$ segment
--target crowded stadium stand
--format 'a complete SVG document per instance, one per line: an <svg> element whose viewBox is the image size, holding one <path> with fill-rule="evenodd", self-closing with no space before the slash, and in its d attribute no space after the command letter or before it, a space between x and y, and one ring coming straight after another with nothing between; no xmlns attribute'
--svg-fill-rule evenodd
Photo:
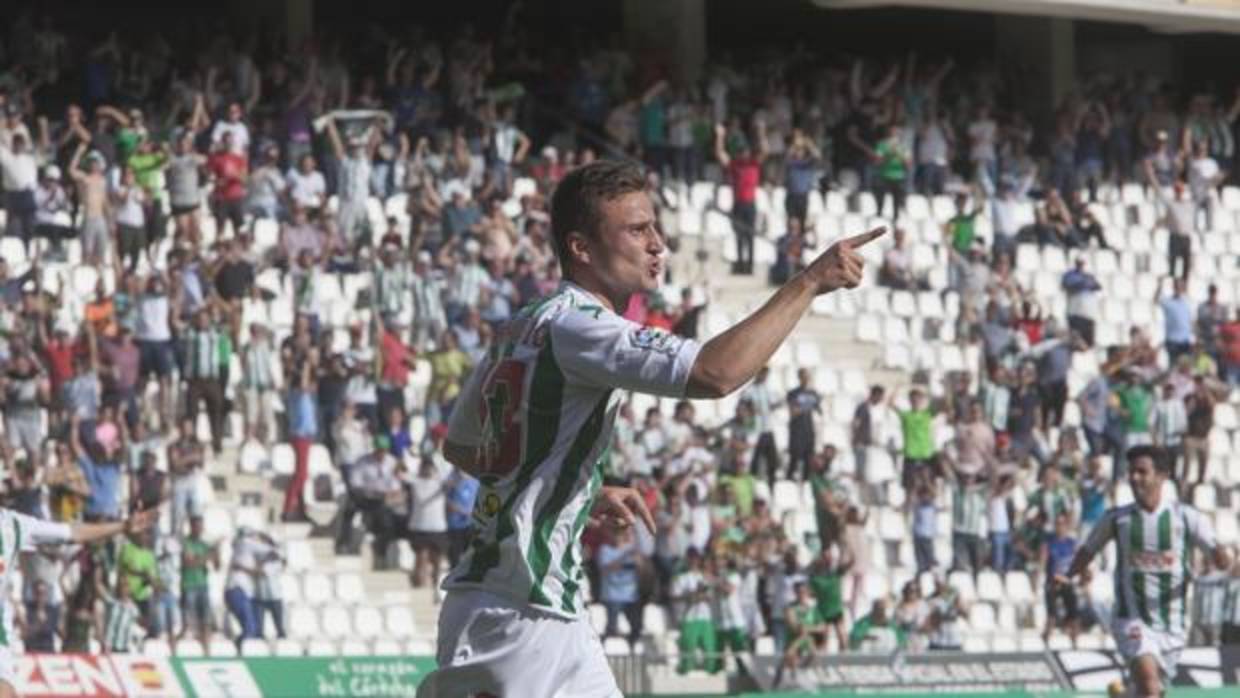
<svg viewBox="0 0 1240 698"><path fill-rule="evenodd" d="M360 19L333 3L229 3L221 17L122 3L113 15L18 2L0 39L0 224L0 379L5 507L51 521L109 521L158 505L159 530L103 546L43 546L26 554L9 593L21 695L59 695L57 671L116 686L111 695L140 695L132 671L205 696L206 658L236 660L258 695L412 695L412 684L330 693L320 687L378 662L414 677L434 667L441 578L468 547L477 484L440 454L460 384L510 316L560 283L549 227L548 198L567 170L601 157L643 162L670 252L663 290L632 300L626 318L703 341L728 329L838 238L883 225L893 232L864 250L866 282L822 297L755 383L717 402L630 395L621 411L605 473L640 490L660 526L624 532L585 528L587 609L626 695L718 694L783 689L1103 690L1123 675L1111 632L1117 555L1106 549L1083 580L1055 582L1106 509L1134 501L1125 472L1127 447L1155 444L1175 462L1167 493L1204 512L1221 543L1234 549L1240 525L1240 181L1234 172L1240 95L1231 71L1214 63L1240 25L1236 2L997 3L991 14L955 12L980 3L910 2L917 10L851 0L770 3L628 2L592 13L557 2L467 3L474 17L374 1ZM1151 591L1164 618L1180 613L1189 631L1176 686L1240 690L1240 568L1217 569L1194 558L1187 592ZM319 687L283 682L274 660L301 661ZM777 19L781 12L845 48L816 45ZM558 14L581 29L548 37ZM746 13L769 37L744 34Z"/></svg>

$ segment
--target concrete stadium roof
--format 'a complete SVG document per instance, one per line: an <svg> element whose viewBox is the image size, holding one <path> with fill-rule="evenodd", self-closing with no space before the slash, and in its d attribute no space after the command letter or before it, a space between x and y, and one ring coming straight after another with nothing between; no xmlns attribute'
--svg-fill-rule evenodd
<svg viewBox="0 0 1240 698"><path fill-rule="evenodd" d="M836 10L906 7L1039 16L1048 16L1087 20L1141 24L1153 31L1164 33L1240 33L1240 0L811 0L818 7Z"/></svg>

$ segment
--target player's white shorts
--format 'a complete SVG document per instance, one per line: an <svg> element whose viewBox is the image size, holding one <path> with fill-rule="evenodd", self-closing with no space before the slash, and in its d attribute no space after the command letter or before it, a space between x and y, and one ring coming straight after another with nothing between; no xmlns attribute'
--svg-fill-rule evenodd
<svg viewBox="0 0 1240 698"><path fill-rule="evenodd" d="M449 592L442 606L438 626L437 668L419 684L417 698L622 698L596 632L585 618L570 620L520 607L509 600L487 592L454 590Z"/></svg>
<svg viewBox="0 0 1240 698"><path fill-rule="evenodd" d="M1186 644L1183 635L1152 630L1139 619L1116 619L1112 624L1112 632L1118 650L1125 661L1126 669L1136 658L1146 655L1154 657L1163 675L1169 680L1174 677L1180 656Z"/></svg>

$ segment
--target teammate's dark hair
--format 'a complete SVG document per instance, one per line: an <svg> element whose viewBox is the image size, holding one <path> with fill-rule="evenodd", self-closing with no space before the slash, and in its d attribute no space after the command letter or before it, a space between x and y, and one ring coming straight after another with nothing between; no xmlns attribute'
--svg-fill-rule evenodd
<svg viewBox="0 0 1240 698"><path fill-rule="evenodd" d="M1146 456L1152 460L1155 470L1160 473L1168 476L1172 474L1172 465L1171 460L1165 450L1157 446L1149 445L1141 445L1130 448L1126 453L1126 457L1130 465L1138 459Z"/></svg>
<svg viewBox="0 0 1240 698"><path fill-rule="evenodd" d="M648 187L641 167L631 162L613 160L598 160L570 171L557 186L551 199L551 233L557 256L566 275L570 264L570 255L568 244L569 233L575 231L587 236L595 236L598 232L598 212L599 204L633 192L643 191Z"/></svg>

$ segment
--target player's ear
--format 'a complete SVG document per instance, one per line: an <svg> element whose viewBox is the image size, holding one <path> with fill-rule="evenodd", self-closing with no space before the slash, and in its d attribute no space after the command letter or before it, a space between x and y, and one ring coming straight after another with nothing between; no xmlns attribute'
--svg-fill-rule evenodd
<svg viewBox="0 0 1240 698"><path fill-rule="evenodd" d="M569 255L573 262L577 264L589 265L591 261L590 251L588 241L583 233L572 231L567 234L567 242Z"/></svg>

